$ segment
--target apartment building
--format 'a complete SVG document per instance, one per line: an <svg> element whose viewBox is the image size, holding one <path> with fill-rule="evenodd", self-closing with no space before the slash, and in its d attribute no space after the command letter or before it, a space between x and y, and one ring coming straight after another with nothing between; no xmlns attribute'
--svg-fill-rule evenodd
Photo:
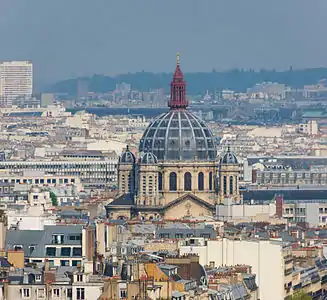
<svg viewBox="0 0 327 300"><path fill-rule="evenodd" d="M46 173L48 175L54 175L59 178L48 178L46 182L41 177L39 183L35 182L37 184L60 184L60 179L62 179L62 183L74 183L76 177L80 178L82 184L92 186L101 186L114 185L117 181L117 167L118 157L108 157L107 159L99 160L87 159L89 160L81 159L58 160L18 161L4 161L0 162L0 170L4 170L13 173L20 173L24 171L38 171ZM32 178L26 178L24 182L24 178L22 178L23 183L33 183ZM65 179L69 178L68 182Z"/></svg>
<svg viewBox="0 0 327 300"><path fill-rule="evenodd" d="M303 201L299 200L289 201L284 201L283 206L283 218L284 218L291 222L308 223L312 227L319 227L319 226L323 227L327 226L327 204L325 200L309 200Z"/></svg>
<svg viewBox="0 0 327 300"><path fill-rule="evenodd" d="M93 254L94 244L92 242L92 231L86 229L81 225L58 225L56 226L44 226L44 230L8 230L6 234L6 250L10 252L16 251L21 251L21 255L25 258L25 262L44 264L47 260L51 266L57 267L60 266L77 266L81 264L83 259L88 257L91 260Z"/></svg>
<svg viewBox="0 0 327 300"><path fill-rule="evenodd" d="M5 61L0 63L0 95L1 105L4 107L8 107L12 106L12 102L16 99L21 97L23 98L32 96L33 86L33 64L29 61Z"/></svg>
<svg viewBox="0 0 327 300"><path fill-rule="evenodd" d="M180 252L182 256L190 253L199 255L200 264L205 265L213 264L217 266L228 265L246 264L252 266L252 271L257 275L256 280L259 287L259 298L267 300L280 300L284 299L284 286L285 282L284 273L288 267L288 263L284 257L288 257L288 251L289 247L282 243L277 241L259 240L235 240L229 239L211 240L207 240L203 238L191 238L180 241Z"/></svg>

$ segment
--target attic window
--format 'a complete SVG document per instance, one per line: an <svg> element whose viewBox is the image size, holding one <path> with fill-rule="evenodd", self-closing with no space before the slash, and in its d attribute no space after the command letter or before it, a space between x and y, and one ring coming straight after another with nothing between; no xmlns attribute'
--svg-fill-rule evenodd
<svg viewBox="0 0 327 300"><path fill-rule="evenodd" d="M40 274L36 274L35 276L35 280L36 282L40 282L41 280L41 275Z"/></svg>
<svg viewBox="0 0 327 300"><path fill-rule="evenodd" d="M30 255L31 253L32 255L32 253L35 249L36 248L35 245L31 245L33 246L29 246Z"/></svg>
<svg viewBox="0 0 327 300"><path fill-rule="evenodd" d="M12 248L16 251L23 250L23 246L21 245L16 245Z"/></svg>

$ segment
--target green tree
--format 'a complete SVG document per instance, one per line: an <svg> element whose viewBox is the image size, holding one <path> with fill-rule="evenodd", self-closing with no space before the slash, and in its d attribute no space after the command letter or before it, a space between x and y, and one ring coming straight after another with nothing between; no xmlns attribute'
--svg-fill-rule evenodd
<svg viewBox="0 0 327 300"><path fill-rule="evenodd" d="M50 194L51 201L53 206L58 206L57 196L51 191Z"/></svg>

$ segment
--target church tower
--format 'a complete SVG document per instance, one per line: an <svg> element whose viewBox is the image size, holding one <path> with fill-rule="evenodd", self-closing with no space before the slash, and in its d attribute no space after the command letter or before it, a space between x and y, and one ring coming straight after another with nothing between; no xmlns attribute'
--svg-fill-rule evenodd
<svg viewBox="0 0 327 300"><path fill-rule="evenodd" d="M235 154L231 151L229 145L228 148L221 158L219 164L219 198L220 202L224 202L225 198L230 198L234 203L238 203L241 199L239 189L239 180L240 168L238 160Z"/></svg>
<svg viewBox="0 0 327 300"><path fill-rule="evenodd" d="M118 179L119 191L119 195L126 195L124 194L134 195L135 191L135 169L136 165L135 164L136 162L135 155L130 151L128 146L127 146L125 151L124 151L119 159L118 166Z"/></svg>
<svg viewBox="0 0 327 300"><path fill-rule="evenodd" d="M170 109L186 109L188 105L186 98L186 83L184 80L183 74L180 67L180 55L178 52L177 57L177 62L176 67L171 84L171 91L169 105Z"/></svg>
<svg viewBox="0 0 327 300"><path fill-rule="evenodd" d="M158 162L156 157L153 153L147 152L141 156L139 160L138 169L138 191L137 202L136 200L138 206L147 206L154 207L159 205L158 179L159 170L158 167Z"/></svg>

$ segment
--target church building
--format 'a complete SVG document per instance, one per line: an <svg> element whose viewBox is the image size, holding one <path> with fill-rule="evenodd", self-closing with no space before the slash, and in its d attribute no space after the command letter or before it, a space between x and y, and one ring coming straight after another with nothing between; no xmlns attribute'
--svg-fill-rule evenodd
<svg viewBox="0 0 327 300"><path fill-rule="evenodd" d="M145 220L159 218L179 219L184 217L211 216L215 214L217 204L222 203L227 198L236 203L240 202L239 183L239 176L240 168L238 160L234 153L228 149L221 157L217 157L216 139L207 124L188 110L188 103L186 99L186 84L180 66L180 60L178 54L176 69L173 76L169 104L169 111L155 118L145 131L139 145L139 152L136 157L127 147L119 159L118 168L118 177L119 193L116 199L106 206L107 215L109 219L128 219L141 218Z"/></svg>

